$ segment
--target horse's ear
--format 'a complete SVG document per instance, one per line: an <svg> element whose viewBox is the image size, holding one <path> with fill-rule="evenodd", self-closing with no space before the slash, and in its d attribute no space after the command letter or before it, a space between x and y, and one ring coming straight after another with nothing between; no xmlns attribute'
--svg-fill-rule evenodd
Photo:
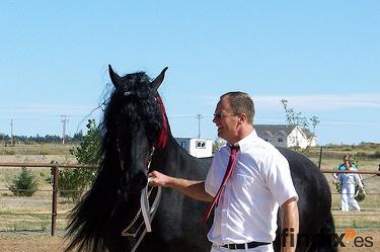
<svg viewBox="0 0 380 252"><path fill-rule="evenodd" d="M112 82L116 88L119 86L119 82L121 78L117 73L115 73L111 66L112 65L108 65L109 70L109 74Z"/></svg>
<svg viewBox="0 0 380 252"><path fill-rule="evenodd" d="M166 70L169 68L167 67L165 67L161 72L152 82L152 86L155 91L157 91L159 87L164 79Z"/></svg>

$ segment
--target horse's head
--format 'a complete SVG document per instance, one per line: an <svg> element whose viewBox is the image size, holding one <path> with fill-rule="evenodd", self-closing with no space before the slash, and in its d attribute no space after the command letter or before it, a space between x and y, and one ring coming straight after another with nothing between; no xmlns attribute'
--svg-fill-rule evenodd
<svg viewBox="0 0 380 252"><path fill-rule="evenodd" d="M157 91L164 78L166 67L157 78L152 81L144 72L139 72L125 75L121 77L113 71L112 67L109 66L110 77L115 88L105 112L104 120L107 138L105 145L112 149L114 154L112 157L114 165L120 169L117 173L121 174L120 183L120 192L126 198L132 194L140 194L141 190L146 186L147 182L148 165L155 146L160 145L160 148L167 140L167 131L168 127L165 112L160 98Z"/></svg>

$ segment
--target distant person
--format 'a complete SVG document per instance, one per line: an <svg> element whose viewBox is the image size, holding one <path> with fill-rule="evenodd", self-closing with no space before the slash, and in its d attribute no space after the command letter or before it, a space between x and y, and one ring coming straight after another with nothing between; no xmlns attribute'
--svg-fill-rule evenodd
<svg viewBox="0 0 380 252"><path fill-rule="evenodd" d="M343 162L338 165L337 168L338 171L344 171L348 170L349 167L352 167L353 170L358 170L358 168L352 161L352 155L348 154L347 154L343 156ZM334 179L334 183L338 183L339 185L338 173L334 173L333 175ZM340 190L339 191L340 193Z"/></svg>
<svg viewBox="0 0 380 252"><path fill-rule="evenodd" d="M345 155L343 159L343 164L338 166L338 171L346 171L351 173L339 173L335 176L339 182L341 190L341 211L349 211L351 210L360 211L360 207L358 203L355 198L355 189L357 185L360 191L361 189L364 193L364 187L360 176L355 172L359 169L352 163L351 155Z"/></svg>

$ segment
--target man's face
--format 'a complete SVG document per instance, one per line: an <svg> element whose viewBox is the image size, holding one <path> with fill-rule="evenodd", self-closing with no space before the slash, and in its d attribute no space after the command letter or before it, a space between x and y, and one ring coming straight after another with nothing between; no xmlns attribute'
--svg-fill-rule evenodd
<svg viewBox="0 0 380 252"><path fill-rule="evenodd" d="M218 129L218 136L224 139L231 144L235 142L237 138L238 128L239 116L234 114L230 105L229 99L228 97L224 97L223 99L219 101L215 110L213 122L214 122Z"/></svg>

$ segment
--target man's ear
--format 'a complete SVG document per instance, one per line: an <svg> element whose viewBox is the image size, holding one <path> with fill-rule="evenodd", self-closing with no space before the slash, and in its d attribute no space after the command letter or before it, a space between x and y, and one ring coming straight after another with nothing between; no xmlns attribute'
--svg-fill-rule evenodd
<svg viewBox="0 0 380 252"><path fill-rule="evenodd" d="M247 118L248 119L246 114L245 113L241 113L239 117L239 121L242 122L247 122Z"/></svg>

